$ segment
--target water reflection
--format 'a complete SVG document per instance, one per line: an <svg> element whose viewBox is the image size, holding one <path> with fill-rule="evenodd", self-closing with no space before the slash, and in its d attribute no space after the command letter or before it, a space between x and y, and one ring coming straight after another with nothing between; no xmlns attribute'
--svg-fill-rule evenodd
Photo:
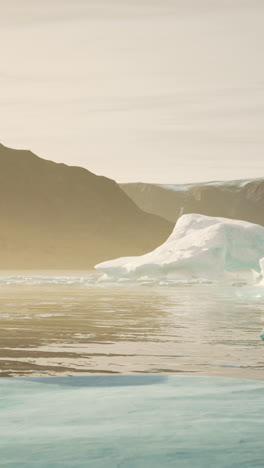
<svg viewBox="0 0 264 468"><path fill-rule="evenodd" d="M0 371L2 376L59 375L77 375L97 373L178 373L201 375L220 375L264 380L264 364L262 357L263 342L259 337L263 325L264 295L261 289L242 285L233 286L209 284L178 284L173 287L163 285L99 284L96 276L87 274L83 280L75 281L71 273L71 285L57 278L56 282L24 280L1 281L0 316Z"/></svg>

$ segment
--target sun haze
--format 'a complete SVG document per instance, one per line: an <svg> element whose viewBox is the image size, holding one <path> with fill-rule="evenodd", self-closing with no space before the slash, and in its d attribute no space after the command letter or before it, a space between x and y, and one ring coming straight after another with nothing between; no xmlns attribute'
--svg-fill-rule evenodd
<svg viewBox="0 0 264 468"><path fill-rule="evenodd" d="M163 183L180 183L220 179L233 179L264 176L263 150L264 146L264 76L263 53L264 34L263 25L264 4L262 0L78 0L2 1L0 21L1 62L0 67L1 143L10 147L30 149L40 156L52 160L85 167L97 174L102 174L121 182L139 181Z"/></svg>

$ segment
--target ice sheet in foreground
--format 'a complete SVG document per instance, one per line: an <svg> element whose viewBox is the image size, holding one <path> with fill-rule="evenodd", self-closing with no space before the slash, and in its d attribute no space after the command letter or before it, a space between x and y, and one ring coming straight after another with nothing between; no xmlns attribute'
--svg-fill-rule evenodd
<svg viewBox="0 0 264 468"><path fill-rule="evenodd" d="M0 379L1 418L0 423L1 452L0 465L7 468L62 468L66 467L85 468L225 468L263 468L264 453L263 438L264 423L261 416L264 400L264 382L218 378L154 375L136 375L127 375L29 379Z"/></svg>
<svg viewBox="0 0 264 468"><path fill-rule="evenodd" d="M257 275L261 272L260 261L264 255L264 227L248 222L216 217L212 217L196 214L188 214L181 217L177 222L173 232L165 243L150 253L141 256L125 257L101 263L94 267L113 278L129 278L134 279L145 276L152 277L197 278L207 278L214 279L223 277L232 272L239 272L247 270L254 270Z"/></svg>

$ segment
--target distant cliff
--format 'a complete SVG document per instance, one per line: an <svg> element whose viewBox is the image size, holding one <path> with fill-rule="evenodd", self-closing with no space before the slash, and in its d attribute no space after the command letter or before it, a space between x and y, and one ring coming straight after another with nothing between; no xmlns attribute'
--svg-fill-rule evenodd
<svg viewBox="0 0 264 468"><path fill-rule="evenodd" d="M178 185L162 185L138 183L121 184L122 188L135 203L143 210L153 214L162 216L170 221L175 222L181 214L185 214L196 213L211 216L217 216L243 220L259 224L264 226L264 178L259 179L231 181L229 182L216 182L196 184Z"/></svg>
<svg viewBox="0 0 264 468"><path fill-rule="evenodd" d="M0 145L0 269L11 268L88 268L101 261L124 255L137 255L152 249L157 246L167 238L173 228L171 223L157 216L145 213L123 192L116 182L105 177L98 176L85 169L52 162L38 157L30 151L16 150Z"/></svg>

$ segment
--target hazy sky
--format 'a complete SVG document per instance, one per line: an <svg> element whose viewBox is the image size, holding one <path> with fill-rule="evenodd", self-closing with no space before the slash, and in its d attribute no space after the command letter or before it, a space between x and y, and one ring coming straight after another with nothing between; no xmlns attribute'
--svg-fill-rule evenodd
<svg viewBox="0 0 264 468"><path fill-rule="evenodd" d="M8 146L30 149L42 157L69 164L81 165L98 174L102 174L123 182L136 181L171 183L264 176L264 0L0 0L0 141Z"/></svg>

